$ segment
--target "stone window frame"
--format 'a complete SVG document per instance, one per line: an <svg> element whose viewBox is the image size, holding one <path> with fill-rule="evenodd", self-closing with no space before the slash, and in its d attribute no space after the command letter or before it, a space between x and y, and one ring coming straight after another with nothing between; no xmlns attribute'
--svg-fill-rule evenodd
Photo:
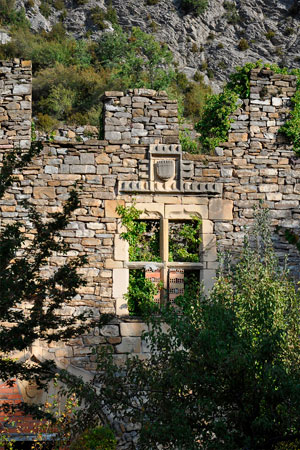
<svg viewBox="0 0 300 450"><path fill-rule="evenodd" d="M113 269L113 296L116 301L116 313L118 316L129 315L127 303L123 295L127 293L129 283L129 269L145 269L145 266L153 263L159 269L161 269L161 279L166 290L168 286L168 273L170 269L199 270L199 277L205 288L207 289L211 287L215 270L207 269L207 263L216 261L216 238L213 232L213 223L208 218L208 209L206 205L196 204L175 204L153 203L136 203L136 208L143 211L140 217L143 220L160 220L160 250L161 262L143 261L129 261L128 250L128 243L120 238L121 231L125 231L119 222L118 233L115 238L115 259L123 262L123 267ZM188 221L194 215L198 216L202 221L201 231L200 262L172 262L168 261L169 249L169 220ZM129 207L132 203L127 204Z"/></svg>

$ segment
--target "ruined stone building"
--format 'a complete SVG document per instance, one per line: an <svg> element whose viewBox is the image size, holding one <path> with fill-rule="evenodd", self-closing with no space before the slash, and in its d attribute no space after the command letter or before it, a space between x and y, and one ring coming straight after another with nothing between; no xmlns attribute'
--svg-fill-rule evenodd
<svg viewBox="0 0 300 450"><path fill-rule="evenodd" d="M127 92L107 92L104 101L104 140L54 137L53 141L45 141L43 152L21 171L17 181L7 192L0 204L1 227L20 216L19 202L26 198L45 214L58 211L75 182L80 188L81 207L76 210L72 221L62 235L71 246L74 255L85 253L89 262L81 271L87 282L79 291L73 302L61 312L69 316L89 307L96 318L102 313L113 313L115 317L111 324L86 336L50 348L38 341L31 351L39 358L52 358L59 365L87 378L96 366L92 348L106 342L114 346L117 360L125 360L127 352L144 353L149 350L140 337L145 326L138 317L129 315L125 295L128 288L130 269L146 270L149 278L163 283L166 301L173 301L178 292L184 290L183 273L193 271L208 289L212 285L217 267L217 245L237 251L242 245L245 228L253 220L253 206L261 203L270 209L271 225L300 230L300 164L291 147L278 132L289 112L290 100L296 89L295 76L274 74L270 69L254 69L251 74L251 98L242 102L235 114L227 142L215 149L215 155L193 155L182 152L179 140L177 109L176 101L168 99L165 93L147 89L134 89ZM15 60L11 62L0 62L0 149L1 155L16 146L29 148L31 136L31 64L27 61ZM154 224L158 231L160 261L129 261L127 243L120 238L122 227L116 209L117 205L130 205L134 202L142 214L141 218ZM194 216L201 218L201 249L197 261L182 261L178 257L174 262L170 257L170 236L177 224L190 222ZM289 255L291 267L297 272L297 253L278 235L275 243L279 256ZM51 259L50 263L54 268L62 263L62 255ZM24 387L22 392L25 399L31 398Z"/></svg>

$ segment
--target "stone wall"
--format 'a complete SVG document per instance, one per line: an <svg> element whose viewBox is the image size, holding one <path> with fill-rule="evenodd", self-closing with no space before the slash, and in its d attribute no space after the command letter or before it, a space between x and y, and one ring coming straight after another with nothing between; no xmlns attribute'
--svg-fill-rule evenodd
<svg viewBox="0 0 300 450"><path fill-rule="evenodd" d="M251 98L241 103L235 114L227 142L217 147L215 156L183 154L178 141L177 105L162 93L143 89L130 91L126 94L119 92L108 92L105 101L104 131L105 140L90 139L83 143L58 136L51 142L45 142L43 152L27 167L23 169L18 181L7 192L0 204L2 225L19 218L27 221L19 205L20 199L29 199L44 215L60 210L75 182L80 186L81 206L75 211L73 220L62 235L72 248L71 255L86 254L89 262L81 271L87 281L71 304L63 309L62 314L70 315L87 308L91 309L96 318L102 313L112 313L117 315L109 325L66 343L59 343L49 347L40 342L33 346L33 353L40 358L52 358L60 365L88 379L97 366L91 348L106 343L114 346L116 360L123 362L128 352L140 354L147 353L148 349L141 336L145 326L137 317L129 317L125 296L128 285L129 269L140 265L129 262L127 244L120 237L122 227L116 209L117 204L130 205L134 200L143 213L142 218L159 220L162 228L161 261L157 266L162 274L162 281L166 284L167 270L175 265L167 261L168 245L168 220L188 220L192 214L202 218L202 246L199 262L189 266L197 270L207 289L212 285L217 266L216 241L222 247L237 251L241 248L246 227L253 222L253 206L261 203L270 209L272 225L299 231L300 221L299 207L300 195L300 162L278 131L288 115L291 97L296 89L296 77L275 74L270 70L253 70L251 76ZM19 110L16 106L16 95L6 96L6 90L0 92L7 112L14 111L10 121L1 122L0 149L2 153L10 149L9 136L16 136L22 143L24 128L14 134L7 134L8 128L23 127L18 120L22 116L24 127L30 110L21 116L15 111L22 111L21 104L30 101L18 86L29 86L30 71L22 63L2 63L2 67L16 71L10 88L19 91ZM288 255L295 272L299 273L299 258L294 248L286 243L280 235L274 234L275 243L280 256ZM63 256L55 256L49 262L54 268L62 264ZM178 263L176 267L187 268L184 264Z"/></svg>
<svg viewBox="0 0 300 450"><path fill-rule="evenodd" d="M24 149L29 148L31 137L31 92L32 88L31 65L31 61L27 61L16 59L11 62L4 61L0 61L0 142L1 148L19 148Z"/></svg>

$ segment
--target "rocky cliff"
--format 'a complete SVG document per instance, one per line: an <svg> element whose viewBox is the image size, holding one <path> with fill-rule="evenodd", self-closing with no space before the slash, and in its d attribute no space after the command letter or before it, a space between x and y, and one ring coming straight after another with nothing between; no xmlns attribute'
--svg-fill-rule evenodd
<svg viewBox="0 0 300 450"><path fill-rule="evenodd" d="M117 12L119 23L124 27L138 26L143 30L155 35L158 40L167 42L174 54L180 68L191 78L198 69L217 88L235 66L260 59L266 62L273 62L290 67L298 67L300 60L299 46L300 42L300 0L235 0L231 1L209 0L207 10L198 17L191 13L187 14L181 9L181 0L111 0L111 4ZM97 6L106 10L108 4L101 0L57 0L50 3L50 0L16 0L17 7L25 7L26 13L33 29L37 31L44 30L49 31L58 20L62 20L67 30L78 38L89 38L96 39L103 31L92 21L92 12ZM105 21L106 30L112 28L111 22ZM45 15L45 1L48 9Z"/></svg>

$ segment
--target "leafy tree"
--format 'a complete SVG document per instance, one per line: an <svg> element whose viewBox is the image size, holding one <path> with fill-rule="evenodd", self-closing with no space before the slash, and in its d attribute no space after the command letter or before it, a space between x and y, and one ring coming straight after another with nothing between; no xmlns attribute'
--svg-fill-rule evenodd
<svg viewBox="0 0 300 450"><path fill-rule="evenodd" d="M172 54L168 49L167 45L157 42L153 36L145 33L139 27L133 27L130 33L123 31L121 27L116 26L113 33L109 32L102 35L99 41L96 53L101 64L114 70L115 74L114 76L119 79L124 88L141 87L149 87L155 89L164 89L170 85L175 76L172 66Z"/></svg>
<svg viewBox="0 0 300 450"><path fill-rule="evenodd" d="M78 194L73 189L61 212L54 213L46 219L30 204L23 203L22 220L12 222L1 228L0 233L0 296L1 300L0 311L0 348L1 352L0 363L1 381L8 381L15 377L28 379L33 377L38 383L51 375L50 364L46 363L31 365L26 362L13 358L14 352L22 352L37 340L41 339L48 343L67 339L81 332L87 328L87 323L82 322L85 318L84 314L67 318L60 314L60 308L68 304L75 297L78 287L84 282L76 270L84 264L85 259L81 257L75 257L67 261L55 270L49 268L49 257L58 254L67 254L69 248L60 236L60 231L66 227L74 210L79 206ZM40 152L41 147L40 143L33 143L29 152L13 151L4 156L2 168L0 175L0 198L5 198L6 191L12 184L14 179L13 174L16 169L20 169L30 161L32 157Z"/></svg>
<svg viewBox="0 0 300 450"><path fill-rule="evenodd" d="M151 329L144 337L148 342L152 352L147 360L131 357L121 371L113 362L113 356L108 349L99 349L99 370L97 376L97 385L101 385L100 393L92 395L90 385L86 393L92 401L83 413L85 417L97 416L97 409L104 404L117 416L127 417L132 421L141 423L140 448L144 449L169 448L191 449L260 450L274 449L280 442L294 442L299 438L300 416L300 344L299 340L300 326L299 314L300 296L286 272L280 269L273 251L268 226L268 218L264 212L258 212L256 229L250 234L257 246L253 249L247 239L240 258L236 265L223 266L213 289L208 297L204 296L198 285L190 283L187 287L185 295L176 299L177 306L163 309L159 315L152 314L147 319ZM83 390L77 382L77 388L82 395ZM76 389L76 382L72 381L72 389Z"/></svg>

